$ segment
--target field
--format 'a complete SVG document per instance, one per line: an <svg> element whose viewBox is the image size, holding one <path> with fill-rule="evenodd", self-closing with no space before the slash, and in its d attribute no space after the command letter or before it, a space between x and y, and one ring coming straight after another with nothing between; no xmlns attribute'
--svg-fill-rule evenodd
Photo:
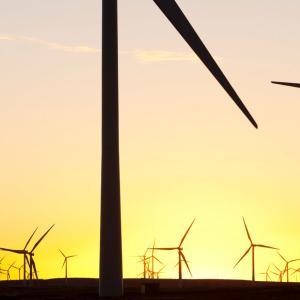
<svg viewBox="0 0 300 300"><path fill-rule="evenodd" d="M300 299L300 283L253 282L238 280L183 280L180 287L178 280L158 279L160 280L125 279L124 284L125 293L124 298L130 300L145 299L181 300L188 299L201 299L205 300L222 299L230 300L240 299L244 300L251 299ZM63 279L55 279L35 281L31 287L25 287L21 281L0 281L0 299L4 300L8 299L47 300L79 299L86 300L98 299L98 279L93 279L71 278L67 282Z"/></svg>

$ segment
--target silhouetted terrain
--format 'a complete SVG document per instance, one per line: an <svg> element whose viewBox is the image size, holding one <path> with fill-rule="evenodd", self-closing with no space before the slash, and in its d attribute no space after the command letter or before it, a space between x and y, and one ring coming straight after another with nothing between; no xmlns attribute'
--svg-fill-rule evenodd
<svg viewBox="0 0 300 300"><path fill-rule="evenodd" d="M291 283L259 282L254 283L250 281L236 280L182 280L182 289L178 285L178 280L165 279L155 280L131 279L126 279L124 283L125 291L124 299L132 300L139 299L163 299L167 300L196 299L210 300L217 299L228 299L232 300L239 299L245 300L250 299L300 299L300 283ZM80 299L85 300L98 299L98 279L92 279L72 278L67 282L63 279L40 280L35 282L32 287L24 287L20 281L0 281L0 299L3 300L9 299L48 300ZM147 293L142 294L142 290Z"/></svg>

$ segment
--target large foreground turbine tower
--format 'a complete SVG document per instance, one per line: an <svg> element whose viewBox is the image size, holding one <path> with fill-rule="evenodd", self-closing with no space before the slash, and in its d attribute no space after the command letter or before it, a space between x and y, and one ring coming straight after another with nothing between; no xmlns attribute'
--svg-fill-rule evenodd
<svg viewBox="0 0 300 300"><path fill-rule="evenodd" d="M121 227L120 190L119 159L119 131L118 108L118 43L117 0L102 0L102 109L102 135L101 200L100 251L100 296L106 296L111 297L123 295L122 276L122 260ZM163 13L208 69L254 126L257 127L257 124L215 61L177 4L175 0L153 0Z"/></svg>

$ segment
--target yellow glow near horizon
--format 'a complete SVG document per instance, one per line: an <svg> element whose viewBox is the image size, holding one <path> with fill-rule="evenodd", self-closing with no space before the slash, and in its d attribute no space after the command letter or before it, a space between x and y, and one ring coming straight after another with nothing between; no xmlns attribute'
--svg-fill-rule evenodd
<svg viewBox="0 0 300 300"><path fill-rule="evenodd" d="M299 81L300 63L298 59L300 4L290 1L254 1L245 4L237 0L203 2L194 0L178 2L258 123L259 129L254 129L200 62L194 60L193 53L151 1L128 0L119 2L120 32L120 144L124 277L135 277L143 271L135 256L142 254L156 240L156 246L177 246L192 219L196 221L183 245L194 278L251 278L251 260L250 255L233 270L234 265L249 246L242 220L244 215L253 241L280 248L280 252L289 259L298 258L300 254L298 235L300 225L299 210L300 140L297 135L300 107L300 90L270 85L271 80ZM29 0L25 3L15 0L0 3L1 90L0 131L1 138L0 177L1 218L0 247L21 249L36 226L40 226L31 246L52 223L57 224L36 250L35 260L41 278L63 277L61 249L67 254L78 254L69 263L69 277L97 277L99 272L100 108L100 31L101 1L79 0L75 3L65 0L47 1ZM282 267L284 263L274 250L258 249L256 253L256 273L264 272L270 262ZM162 277L177 278L176 253L163 253L156 251L157 256L167 265ZM6 255L0 268L5 268L15 260L18 266L23 260L15 254L0 253L0 257ZM184 267L184 278L191 278ZM17 278L17 270L12 270L12 277ZM264 280L263 276L257 274L257 280ZM293 267L300 267L298 261Z"/></svg>

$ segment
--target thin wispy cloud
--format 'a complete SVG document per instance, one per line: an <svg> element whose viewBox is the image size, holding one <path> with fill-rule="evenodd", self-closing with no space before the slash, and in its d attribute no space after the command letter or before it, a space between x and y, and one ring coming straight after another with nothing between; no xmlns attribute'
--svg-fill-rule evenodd
<svg viewBox="0 0 300 300"><path fill-rule="evenodd" d="M120 50L119 53L122 55L129 55L134 57L138 61L142 63L152 63L175 62L199 62L199 60L195 54L191 51L178 51L156 50L149 50L137 49L139 50L124 51ZM31 44L44 47L51 50L61 51L70 53L87 54L99 54L101 49L84 45L73 45L40 39L35 37L26 36L18 35L0 35L0 41L13 42L19 42L24 43Z"/></svg>
<svg viewBox="0 0 300 300"><path fill-rule="evenodd" d="M178 62L183 61L198 62L199 60L196 55L192 52L171 51L155 50L135 50L134 52L134 56L141 62L155 63L164 62Z"/></svg>
<svg viewBox="0 0 300 300"><path fill-rule="evenodd" d="M40 39L33 37L24 36L8 35L0 35L0 41L11 41L27 43L43 46L47 48L53 50L57 50L72 53L85 53L89 54L98 53L101 51L97 48L91 47L83 45L70 45L62 43L48 41Z"/></svg>

